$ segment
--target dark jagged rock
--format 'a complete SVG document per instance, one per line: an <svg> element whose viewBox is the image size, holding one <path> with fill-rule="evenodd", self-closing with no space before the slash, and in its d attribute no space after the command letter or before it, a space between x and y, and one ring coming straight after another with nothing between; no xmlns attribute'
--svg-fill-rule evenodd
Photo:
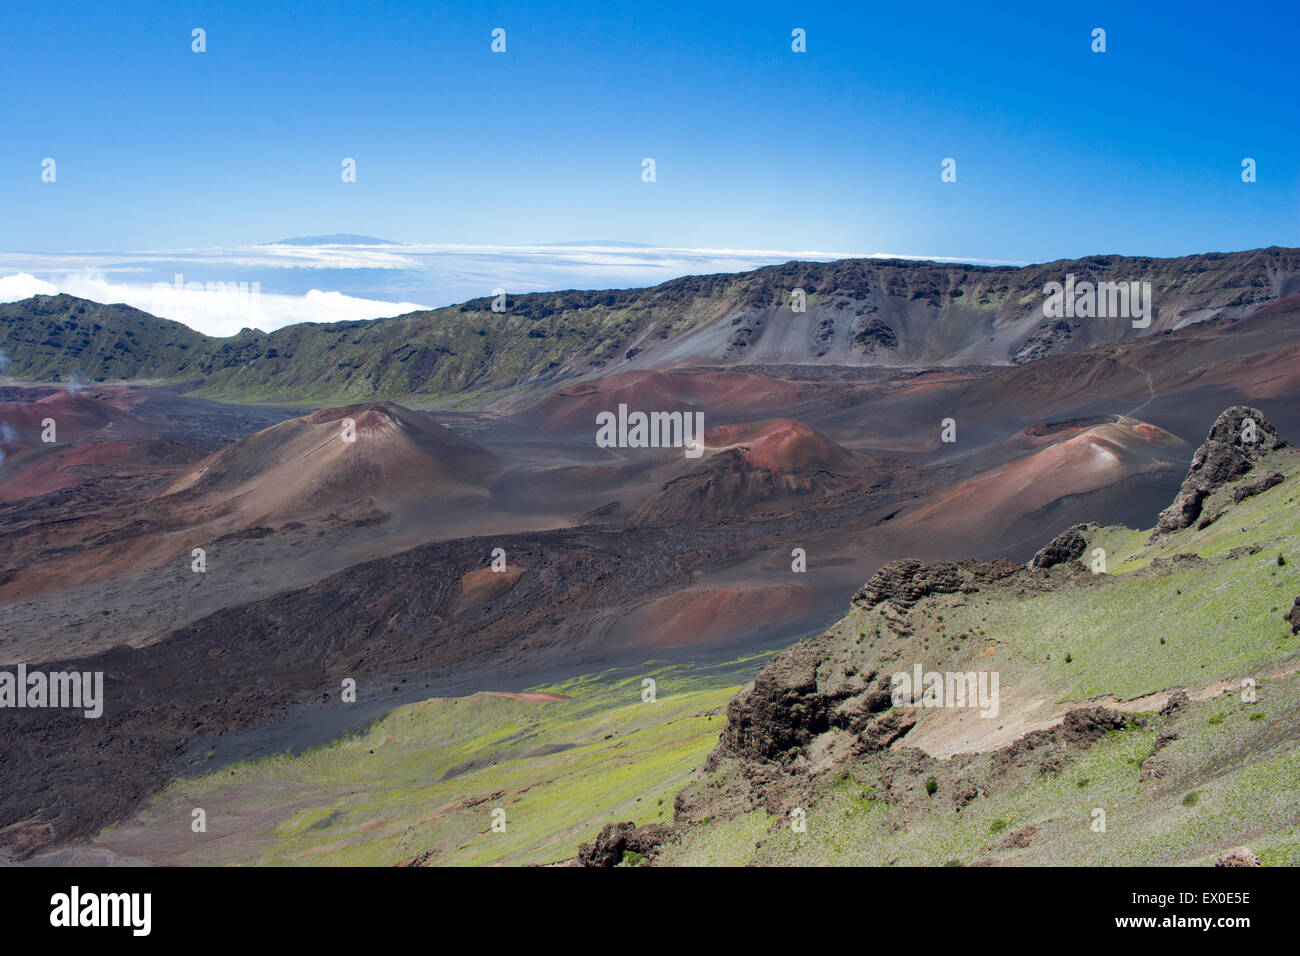
<svg viewBox="0 0 1300 956"><path fill-rule="evenodd" d="M1086 749L1108 731L1119 730L1127 727L1130 717L1112 709L1097 707L1091 709L1081 708L1067 712L1061 724L1048 729L1031 731L994 755L992 773L1002 773L1014 766L1027 766L1035 756L1041 756L1038 767L1044 772L1060 770L1063 757L1072 751Z"/></svg>
<svg viewBox="0 0 1300 956"><path fill-rule="evenodd" d="M1215 863L1215 867L1253 867L1260 866L1257 855L1248 847L1243 846L1232 849Z"/></svg>
<svg viewBox="0 0 1300 956"><path fill-rule="evenodd" d="M1188 695L1184 689L1179 689L1171 694L1163 707L1159 711L1161 716L1168 716L1188 706L1190 702Z"/></svg>
<svg viewBox="0 0 1300 956"><path fill-rule="evenodd" d="M861 734L880 712L887 709L891 702L889 679L882 676L876 680L864 691L841 701L830 713L830 724L850 731L856 734Z"/></svg>
<svg viewBox="0 0 1300 956"><path fill-rule="evenodd" d="M978 797L980 792L978 787L969 777L962 777L955 783L952 793L952 802L955 808L959 811Z"/></svg>
<svg viewBox="0 0 1300 956"><path fill-rule="evenodd" d="M863 324L861 328L854 334L854 341L866 354L873 355L880 349L889 350L897 349L899 343L896 333L889 325L879 318L872 318Z"/></svg>
<svg viewBox="0 0 1300 956"><path fill-rule="evenodd" d="M714 768L727 757L761 761L789 761L817 735L835 727L857 736L854 749L860 753L882 750L907 733L917 720L914 712L892 710L888 677L875 672L867 648L825 635L799 642L774 657L759 672L754 682L729 703L727 724L705 767ZM974 560L926 564L913 560L893 561L880 570L853 600L856 605L873 606L887 600L904 610L926 595L975 591L1023 572L1023 566L1004 558L989 562Z"/></svg>
<svg viewBox="0 0 1300 956"><path fill-rule="evenodd" d="M620 864L626 852L630 851L649 857L671 833L671 828L660 823L639 827L630 821L606 824L593 843L579 845L578 860L581 865L589 867L612 867Z"/></svg>
<svg viewBox="0 0 1300 956"><path fill-rule="evenodd" d="M1057 536L1047 545L1035 554L1030 563L1034 569L1044 570L1069 561L1077 560L1085 552L1087 544L1086 540L1081 532L1090 526L1080 523L1068 529Z"/></svg>
<svg viewBox="0 0 1300 956"><path fill-rule="evenodd" d="M912 708L901 708L891 710L874 718L859 734L859 738L853 752L860 755L885 750L896 740L904 736L918 721L916 710Z"/></svg>
<svg viewBox="0 0 1300 956"><path fill-rule="evenodd" d="M866 651L857 644L842 644L825 635L799 642L774 657L759 672L754 681L729 703L727 724L707 766L716 766L720 760L732 756L750 760L782 760L792 757L815 736L835 727L857 734L864 745L886 738L893 741L912 725L879 724L877 716L891 707L888 676L880 675L866 665Z"/></svg>
<svg viewBox="0 0 1300 956"><path fill-rule="evenodd" d="M1068 321L1062 319L1048 325L1041 326L1032 334L1015 354L1014 362L1023 363L1043 358L1058 351L1073 338L1073 328Z"/></svg>
<svg viewBox="0 0 1300 956"><path fill-rule="evenodd" d="M890 562L881 568L853 598L853 604L862 607L872 607L887 600L900 609L907 609L924 597L933 594L977 591L982 587L1005 579L1021 572L1022 566L1005 558L998 558L992 561L967 560L926 564L914 559L902 559Z"/></svg>
<svg viewBox="0 0 1300 956"><path fill-rule="evenodd" d="M1002 842L1002 847L1010 849L1025 848L1031 845L1039 829L1037 824L1029 824L1010 833Z"/></svg>
<svg viewBox="0 0 1300 956"><path fill-rule="evenodd" d="M1281 473L1271 472L1242 482L1233 492L1232 499L1234 504L1239 504L1245 499L1261 493L1281 483L1285 479Z"/></svg>
<svg viewBox="0 0 1300 956"><path fill-rule="evenodd" d="M821 659L821 641L814 640L797 644L776 656L760 670L753 684L728 704L728 720L721 737L719 749L734 755L752 759L771 759L803 745L830 726L830 701L818 691L817 672Z"/></svg>
<svg viewBox="0 0 1300 956"><path fill-rule="evenodd" d="M437 849L426 849L417 855L407 858L394 865L398 868L409 868L428 867L438 855Z"/></svg>
<svg viewBox="0 0 1300 956"><path fill-rule="evenodd" d="M1162 512L1149 540L1153 542L1162 536L1190 527L1200 516L1205 501L1215 490L1247 473L1264 454L1287 445L1278 435L1272 423L1256 408L1238 405L1229 408L1219 415L1205 441L1195 453L1188 473L1174 502ZM1254 441L1246 441L1247 434L1243 426L1247 418L1254 421Z"/></svg>
<svg viewBox="0 0 1300 956"><path fill-rule="evenodd" d="M1291 624L1293 634L1300 633L1300 596L1297 596L1293 606L1289 614L1288 619Z"/></svg>
<svg viewBox="0 0 1300 956"><path fill-rule="evenodd" d="M1208 527L1226 514L1226 510L1222 509L1214 513L1203 515L1197 523L1197 529L1202 530Z"/></svg>

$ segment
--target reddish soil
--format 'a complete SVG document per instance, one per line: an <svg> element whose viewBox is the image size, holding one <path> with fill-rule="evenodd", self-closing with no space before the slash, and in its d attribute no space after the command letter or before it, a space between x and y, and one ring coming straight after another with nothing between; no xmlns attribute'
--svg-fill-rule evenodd
<svg viewBox="0 0 1300 956"><path fill-rule="evenodd" d="M598 412L616 410L619 404L626 404L631 410L700 411L710 414L729 415L782 408L798 398L800 388L792 383L752 373L735 371L717 371L686 374L660 371L619 373L560 390L524 409L514 417L543 433L556 434L593 429Z"/></svg>
<svg viewBox="0 0 1300 956"><path fill-rule="evenodd" d="M509 591L524 573L526 569L513 565L506 565L502 571L496 571L489 567L477 569L464 575L461 580L461 593L452 614L458 615L473 607L492 600Z"/></svg>
<svg viewBox="0 0 1300 956"><path fill-rule="evenodd" d="M431 496L457 490L479 492L484 479L500 467L492 453L421 415L389 402L328 409L263 430L199 463L167 486L159 502L163 506L175 503L216 513L236 511L250 523L292 519L353 505L371 497L390 502ZM355 441L344 441L344 421L350 418L355 426Z"/></svg>
<svg viewBox="0 0 1300 956"><path fill-rule="evenodd" d="M123 389L69 392L65 389L51 389L29 401L11 401L0 403L0 422L15 430L23 441L34 444L40 442L47 418L55 422L55 437L57 442L82 441L92 439L135 438L158 434L160 430L157 425L144 421L127 410L132 403L123 393Z"/></svg>
<svg viewBox="0 0 1300 956"><path fill-rule="evenodd" d="M705 454L739 449L746 466L784 474L797 474L819 469L849 475L863 470L870 465L864 457L849 451L803 423L789 418L722 426L705 431Z"/></svg>
<svg viewBox="0 0 1300 956"><path fill-rule="evenodd" d="M1059 498L1095 491L1142 471L1157 450L1176 448L1182 443L1174 436L1154 426L1123 417L1116 422L1084 428L1065 428L1051 435L1057 440L1027 456L969 478L930 498L926 504L901 516L899 527L930 523L943 527L950 533L971 532L995 522L1014 523L1017 517L1041 509Z"/></svg>
<svg viewBox="0 0 1300 956"><path fill-rule="evenodd" d="M805 615L815 596L809 589L791 583L761 587L692 589L676 592L633 611L618 629L638 646L667 647L705 644L751 636L786 626Z"/></svg>

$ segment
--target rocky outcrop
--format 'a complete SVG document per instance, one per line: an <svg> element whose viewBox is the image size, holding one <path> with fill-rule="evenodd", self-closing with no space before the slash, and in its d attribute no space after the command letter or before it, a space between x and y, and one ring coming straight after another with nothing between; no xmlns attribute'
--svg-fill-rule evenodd
<svg viewBox="0 0 1300 956"><path fill-rule="evenodd" d="M649 857L672 832L670 827L658 823L640 827L630 821L606 824L593 843L580 845L577 858L580 865L590 867L611 867L619 865L628 851Z"/></svg>
<svg viewBox="0 0 1300 956"><path fill-rule="evenodd" d="M1251 478L1244 481L1233 491L1232 499L1234 504L1240 504L1243 500L1266 491L1282 482L1285 478L1281 473L1271 472L1266 474Z"/></svg>
<svg viewBox="0 0 1300 956"><path fill-rule="evenodd" d="M1005 558L999 558L992 561L967 560L926 564L914 559L902 559L890 562L880 569L854 597L852 603L860 607L873 607L888 600L898 609L906 609L928 595L960 592L968 593L1018 574L1023 570L1022 566Z"/></svg>
<svg viewBox="0 0 1300 956"><path fill-rule="evenodd" d="M880 722L879 716L890 708L889 679L867 666L866 653L860 645L835 642L828 634L800 642L777 655L760 670L753 684L740 692L728 705L728 719L717 747L708 760L713 767L723 758L734 756L749 760L784 761L791 759L816 736L835 726L858 736L858 742L864 749L878 749L905 733L912 723Z"/></svg>
<svg viewBox="0 0 1300 956"><path fill-rule="evenodd" d="M881 751L887 749L897 740L903 737L917 722L917 711L913 708L896 708L874 717L863 727L853 748L853 753L859 755Z"/></svg>
<svg viewBox="0 0 1300 956"><path fill-rule="evenodd" d="M812 737L828 728L831 702L818 690L817 669L821 661L820 655L810 646L823 643L815 641L797 644L778 655L760 670L753 684L731 701L728 707L728 718L718 748L733 755L751 759L771 759L807 743Z"/></svg>
<svg viewBox="0 0 1300 956"><path fill-rule="evenodd" d="M1019 364L1037 360L1060 351L1073 337L1074 330L1070 323L1062 319L1050 324L1041 325L1025 342L1013 357L1013 361Z"/></svg>
<svg viewBox="0 0 1300 956"><path fill-rule="evenodd" d="M1249 847L1241 846L1231 850L1218 860L1214 866L1218 867L1254 867L1260 865L1258 858Z"/></svg>
<svg viewBox="0 0 1300 956"><path fill-rule="evenodd" d="M1229 408L1219 415L1204 443L1197 449L1188 473L1174 502L1162 512L1148 541L1153 542L1163 536L1191 526L1200 516L1205 500L1220 487L1246 474L1264 454L1286 446L1286 442L1279 438L1272 423L1256 408L1238 405Z"/></svg>
<svg viewBox="0 0 1300 956"><path fill-rule="evenodd" d="M1074 752L1088 748L1106 732L1124 729L1132 718L1112 709L1096 707L1068 711L1061 724L1048 729L1032 731L996 753L993 759L992 772L996 774L1007 772L1011 767L1036 765L1041 773L1058 772Z"/></svg>
<svg viewBox="0 0 1300 956"><path fill-rule="evenodd" d="M880 350L895 350L899 344L897 335L891 326L879 318L872 318L863 324L855 333L853 339L854 343L867 355L875 355Z"/></svg>
<svg viewBox="0 0 1300 956"><path fill-rule="evenodd" d="M1079 524L1068 529L1057 536L1047 545L1036 553L1030 563L1031 568L1044 570L1066 562L1077 560L1086 551L1087 543L1082 533L1091 526L1085 524Z"/></svg>
<svg viewBox="0 0 1300 956"><path fill-rule="evenodd" d="M730 756L752 761L792 762L815 737L835 728L852 735L851 750L860 754L883 750L908 733L918 718L912 710L892 709L888 674L878 672L873 651L867 646L825 634L799 642L777 655L760 670L754 682L729 703L727 724L706 766L711 769ZM894 561L879 570L854 598L855 605L871 608L888 600L896 611L905 611L926 595L975 591L1024 572L1023 566L1002 558L988 562L973 560L927 564L913 560Z"/></svg>

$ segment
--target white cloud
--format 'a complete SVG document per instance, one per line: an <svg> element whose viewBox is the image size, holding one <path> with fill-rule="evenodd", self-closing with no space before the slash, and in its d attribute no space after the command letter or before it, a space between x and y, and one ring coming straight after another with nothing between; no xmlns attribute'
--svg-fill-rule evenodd
<svg viewBox="0 0 1300 956"><path fill-rule="evenodd" d="M13 302L39 294L55 294L58 290L51 284L38 279L28 273L20 273L12 275L0 277L0 302Z"/></svg>
<svg viewBox="0 0 1300 956"><path fill-rule="evenodd" d="M345 269L409 269L419 267L419 260L391 251L392 247L336 246L293 246L269 244L264 246L245 247L235 252L232 260L242 264L273 265L285 268Z"/></svg>
<svg viewBox="0 0 1300 956"><path fill-rule="evenodd" d="M340 292L311 289L304 296L262 292L259 282L187 282L179 289L174 281L147 286L114 286L111 293L94 294L93 283L72 283L71 293L103 302L102 294L107 294L152 314L174 319L208 335L230 336L247 327L269 331L300 322L328 322L389 317L428 308L421 304L409 302L396 303L350 296Z"/></svg>
<svg viewBox="0 0 1300 956"><path fill-rule="evenodd" d="M339 292L313 289L302 295L276 294L261 291L259 282L184 282L178 288L175 280L147 285L113 282L97 271L66 275L52 283L44 282L24 273L0 278L0 301L13 301L33 295L61 292L102 303L124 303L149 313L178 321L205 334L225 337L248 327L269 331L291 324L307 321L324 322L388 317L428 308L413 302L392 302L350 296Z"/></svg>

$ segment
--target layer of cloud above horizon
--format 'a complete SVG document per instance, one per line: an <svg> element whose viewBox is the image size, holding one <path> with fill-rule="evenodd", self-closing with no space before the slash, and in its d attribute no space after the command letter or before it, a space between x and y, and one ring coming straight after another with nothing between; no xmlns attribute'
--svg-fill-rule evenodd
<svg viewBox="0 0 1300 956"><path fill-rule="evenodd" d="M86 252L0 254L0 301L11 302L35 295L64 293L103 303L124 303L157 316L177 321L211 336L230 336L247 327L269 332L294 323L376 319L445 306L505 290L512 294L570 289L632 288L650 286L686 275L739 272L796 259L823 261L859 256L815 251L680 249L630 245L582 244L519 246L409 244L405 245L298 245L270 244L226 249L170 250L121 254ZM871 253L870 258L925 258Z"/></svg>

